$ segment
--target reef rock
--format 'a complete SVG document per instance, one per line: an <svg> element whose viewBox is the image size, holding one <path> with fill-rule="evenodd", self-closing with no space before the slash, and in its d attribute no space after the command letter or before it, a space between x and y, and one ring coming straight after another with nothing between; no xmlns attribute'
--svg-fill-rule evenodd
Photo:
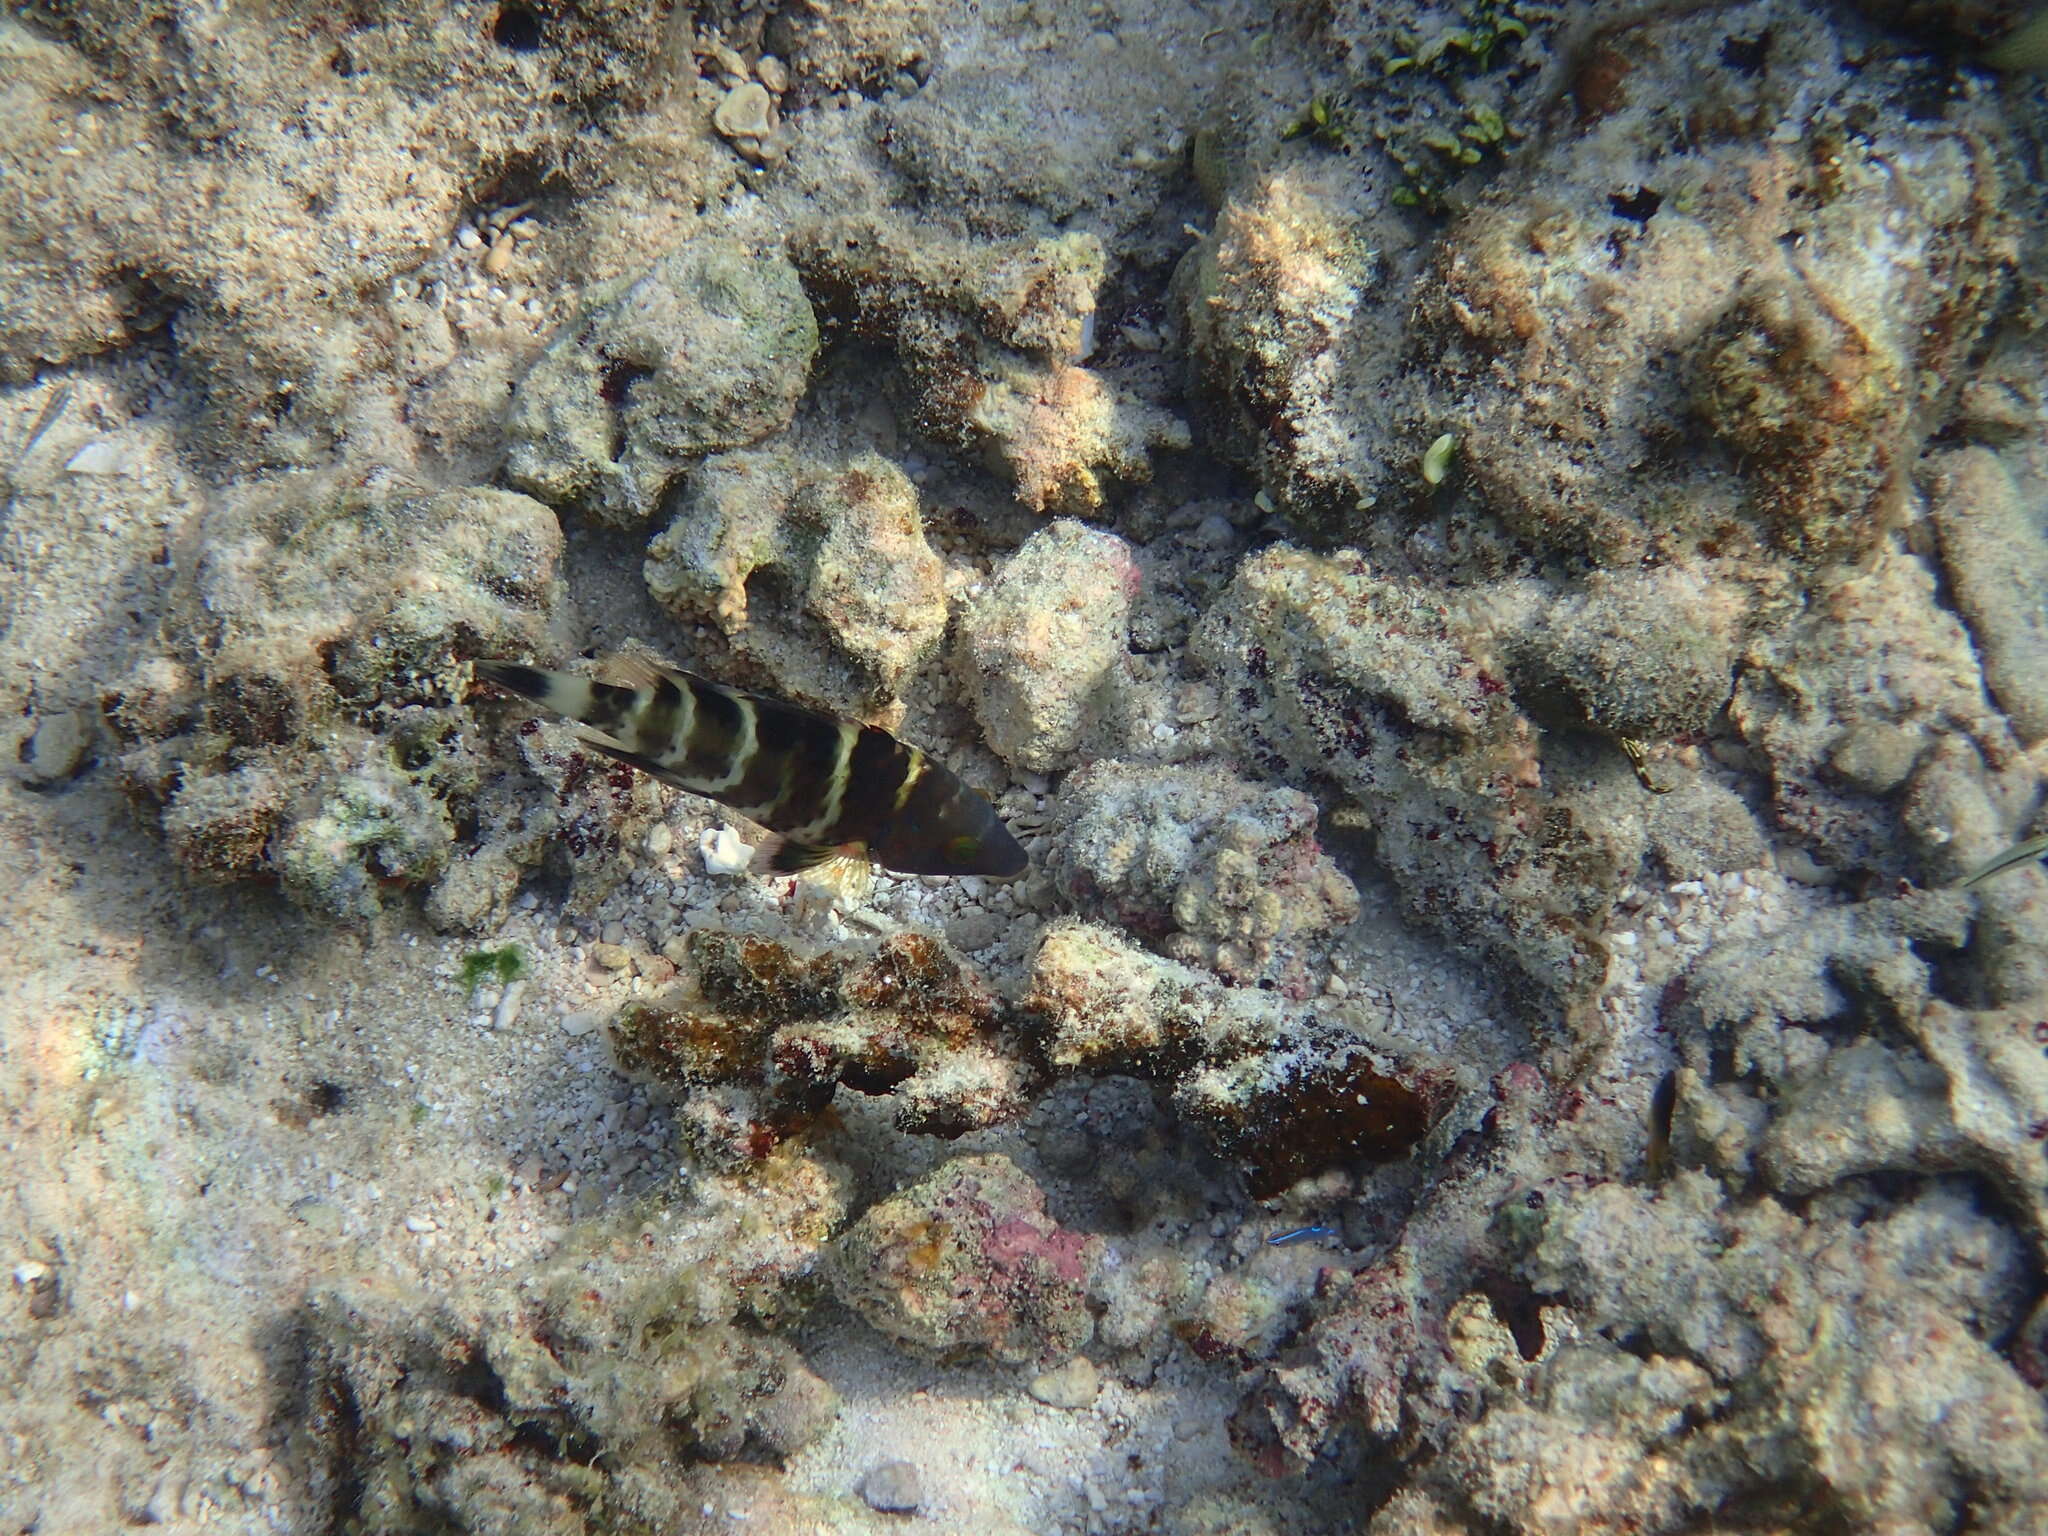
<svg viewBox="0 0 2048 1536"><path fill-rule="evenodd" d="M1996 455L1984 448L1969 448L1939 458L1931 511L1948 585L1982 656L1986 683L2022 743L2031 746L2048 738L2048 540L2037 514L2029 515L2030 501Z"/></svg>
<svg viewBox="0 0 2048 1536"><path fill-rule="evenodd" d="M1768 1188L1801 1198L1865 1174L1912 1171L1973 1171L1999 1192L2043 1251L2048 1251L2048 1195L2042 1186L2040 1129L2048 1126L2048 1068L2032 1030L2042 989L2016 1008L1963 1009L1938 999L1923 951L1945 946L1957 954L1948 975L1988 994L2010 991L1998 973L2016 963L2012 945L1969 934L1967 898L1946 892L1837 908L1791 932L1715 949L1689 972L1669 1018L1688 1065L1678 1074L1673 1133L1682 1156L1734 1178L1760 1176ZM2041 897L2023 886L2020 896L2037 922ZM2039 938L2016 962L2038 970Z"/></svg>
<svg viewBox="0 0 2048 1536"><path fill-rule="evenodd" d="M548 508L515 493L476 487L403 500L291 482L252 490L208 513L197 543L202 554L181 574L154 654L109 692L108 715L125 747L120 769L132 793L160 807L169 845L192 870L216 878L277 878L308 910L355 920L375 914L393 889L429 886L443 875L487 778L461 702L472 657L548 653L558 642L560 530ZM499 910L510 885L500 882L476 914Z"/></svg>
<svg viewBox="0 0 2048 1536"><path fill-rule="evenodd" d="M1377 835L1377 849L1413 912L1460 943L1508 959L1537 995L1576 1008L1588 999L1606 972L1598 932L1622 884L1640 861L1646 834L1637 796L1613 792L1620 760L1573 759L1568 743L1546 744L1547 760L1538 756L1538 733L1511 696L1484 596L1465 608L1445 603L1425 583L1377 572L1352 551L1325 557L1278 545L1249 558L1198 628L1192 645L1218 676L1231 706L1225 713L1246 761L1275 776L1335 783Z"/></svg>
<svg viewBox="0 0 2048 1536"><path fill-rule="evenodd" d="M723 1094L693 1094L683 1116L684 1133L699 1154L722 1166L757 1160L828 1104L839 1086L893 1098L898 1126L907 1132L952 1137L1012 1118L1024 1109L1035 1074L1004 1038L1002 1006L976 975L929 935L898 934L865 959L830 951L805 956L776 941L699 928L685 938L677 983L652 998L628 1003L608 1026L614 1053L623 1070L678 1088L726 1090Z"/></svg>
<svg viewBox="0 0 2048 1536"><path fill-rule="evenodd" d="M1104 252L1097 237L1081 232L996 246L944 240L925 224L914 228L865 216L820 224L797 242L793 253L819 311L855 338L893 347L910 393L910 419L920 433L947 446L983 452L1012 475L1019 499L1034 510L1086 514L1104 505L1106 479L1149 480L1151 449L1187 447L1186 427L1167 411L1078 362L1091 351L1095 295L1104 274Z"/></svg>
<svg viewBox="0 0 2048 1536"><path fill-rule="evenodd" d="M1950 775L1949 754L1959 751L1973 760L1976 780L2015 808L2025 803L2035 780L2002 718L1987 699L1969 637L1954 616L1936 604L1932 573L1910 556L1887 553L1862 572L1847 576L1790 621L1760 633L1749 643L1731 707L1732 720L1771 773L1773 814L1780 827L1828 868L1907 874L1931 854L1948 861L1953 855L1903 835L1910 801ZM1931 818L1949 823L1938 843L1959 831L1953 813Z"/></svg>
<svg viewBox="0 0 2048 1536"><path fill-rule="evenodd" d="M735 172L708 132L633 126L674 78L665 19L628 5L594 4L545 16L526 6L478 15L407 4L338 24L329 13L247 13L225 24L94 0L0 34L8 101L0 116L0 154L10 171L0 203L0 379L18 380L98 351L158 344L174 316L176 372L190 377L201 451L242 472L316 463L340 450L368 465L406 463L427 437L461 436L454 456L469 463L502 414L505 387L538 344L526 310L485 300L476 262L452 237L476 212L530 204L545 180L549 218L573 217L577 235L520 242L517 281L550 288L614 274L646 248L647 218L621 221L607 199L684 204L715 196ZM593 152L593 115L612 123L606 150ZM489 319L452 293L473 283ZM220 238L229 227L264 231L262 239ZM633 152L635 138L655 140L660 153Z"/></svg>
<svg viewBox="0 0 2048 1536"><path fill-rule="evenodd" d="M431 1297L371 1279L316 1286L298 1319L306 1353L290 1423L294 1452L324 1508L345 1501L364 1531L415 1531L423 1517L450 1531L592 1536L623 1521L634 1528L676 1528L689 1489L680 1472L695 1461L781 1462L825 1430L837 1409L836 1393L762 1323L788 1311L789 1280L814 1263L826 1232L844 1215L841 1182L821 1165L785 1159L773 1184L774 1218L757 1225L758 1197L709 1179L684 1207L644 1201L571 1229L555 1255L520 1281L464 1286Z"/></svg>
<svg viewBox="0 0 2048 1536"><path fill-rule="evenodd" d="M1807 562L1866 552L1903 513L1908 468L1991 315L2014 251L1998 148L2002 128L1989 93L1967 92L1942 114L1922 118L1887 105L1927 65L1919 60L1854 58L1827 17L1758 6L1739 17L1719 11L1656 15L1591 42L1614 85L1582 102L1578 122L1546 143L1546 154L1502 175L1451 232L1419 290L1417 319L1443 422L1458 431L1461 462L1480 498L1519 535L1559 555L1617 568L1647 555L1775 550ZM1724 39L1762 37L1757 68ZM1632 79L1683 82L1679 89L1634 89Z"/></svg>
<svg viewBox="0 0 2048 1536"><path fill-rule="evenodd" d="M1122 539L1064 519L1033 534L961 617L960 659L969 698L992 749L1016 767L1041 773L1071 766L1094 734L1118 713L1131 605L1141 577L1130 550Z"/></svg>
<svg viewBox="0 0 2048 1536"><path fill-rule="evenodd" d="M706 235L684 241L637 276L596 285L586 291L578 316L552 343L518 386L508 418L506 476L515 486L555 505L575 505L606 521L631 525L652 516L663 494L691 463L714 452L748 445L790 424L819 346L818 327L794 270L779 248L750 245L730 236Z"/></svg>
<svg viewBox="0 0 2048 1536"><path fill-rule="evenodd" d="M1946 1529L1967 1509L1984 1529L2012 1530L2048 1504L2048 1477L2038 1452L2048 1433L2048 1410L1989 1343L2020 1315L2026 1265L2013 1237L1955 1195L1936 1191L1866 1224L1803 1221L1770 1199L1730 1204L1710 1177L1684 1173L1661 1193L1611 1184L1557 1194L1548 1207L1525 1273L1539 1291L1564 1298L1585 1324L1641 1339L1652 1353L1647 1363L1615 1362L1643 1388L1652 1369L1692 1381L1667 1412L1689 1400L1712 1413L1680 1414L1636 1476L1664 1486L1644 1529L1676 1529L1684 1506L1719 1508L1740 1501L1804 1523L1828 1518L1853 1528ZM1519 1471L1495 1436L1491 1454L1456 1458L1447 1472L1473 1475L1467 1495L1482 1513L1519 1531L1549 1530L1536 1490L1563 1475L1570 1434L1527 1446L1534 1465ZM1592 1421L1605 1421L1600 1393L1579 1399Z"/></svg>
<svg viewBox="0 0 2048 1536"><path fill-rule="evenodd" d="M1043 1191L1004 1156L954 1158L926 1178L869 1208L833 1246L826 1269L836 1295L881 1332L935 1355L981 1350L1000 1362L1048 1368L1075 1355L1094 1332L1085 1289L1089 1272L1099 1258L1100 1240L1062 1228L1045 1214Z"/></svg>
<svg viewBox="0 0 2048 1536"><path fill-rule="evenodd" d="M1063 783L1050 826L1049 871L1062 895L1083 909L1155 943L1178 960L1213 967L1234 981L1270 980L1297 997L1308 987L1297 946L1322 940L1357 917L1357 892L1315 842L1317 806L1299 791L1253 785L1218 767L1153 767L1112 761L1089 763Z"/></svg>
<svg viewBox="0 0 2048 1536"><path fill-rule="evenodd" d="M1136 1074L1169 1082L1174 1106L1224 1156L1242 1165L1254 1195L1263 1198L1335 1166L1400 1159L1420 1141L1455 1097L1459 1074L1426 1052L1394 1046L1404 1032L1391 1012L1361 1005L1291 1004L1266 989L1225 987L1199 972L1141 951L1109 930L1071 920L1049 925L1035 957L1023 1009L1039 1030L1039 1049L1054 1070Z"/></svg>
<svg viewBox="0 0 2048 1536"><path fill-rule="evenodd" d="M948 618L943 569L922 528L916 489L898 467L872 452L830 462L801 460L771 450L717 455L696 472L670 526L650 543L644 574L653 597L683 622L710 622L728 637L737 655L763 672L778 691L834 712L898 723L901 694L918 665L940 641Z"/></svg>

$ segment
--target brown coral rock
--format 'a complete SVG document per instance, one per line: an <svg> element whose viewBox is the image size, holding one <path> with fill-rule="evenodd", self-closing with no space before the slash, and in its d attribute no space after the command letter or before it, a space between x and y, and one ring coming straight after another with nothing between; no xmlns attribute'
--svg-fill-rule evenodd
<svg viewBox="0 0 2048 1536"><path fill-rule="evenodd" d="M870 1208L833 1247L827 1269L837 1295L878 1330L922 1350L943 1354L981 1349L1003 1363L1048 1367L1074 1355L1094 1331L1085 1295L1085 1280L1098 1255L1101 1240L1063 1229L1045 1214L1042 1191L1004 1156L955 1158L929 1177Z"/></svg>

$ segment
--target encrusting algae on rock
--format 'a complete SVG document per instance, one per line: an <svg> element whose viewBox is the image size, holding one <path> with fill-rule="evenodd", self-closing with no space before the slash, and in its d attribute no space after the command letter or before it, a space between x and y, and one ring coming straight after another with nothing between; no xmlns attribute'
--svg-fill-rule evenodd
<svg viewBox="0 0 2048 1536"><path fill-rule="evenodd" d="M359 6L334 15L73 0L0 21L0 289L24 301L0 325L0 760L0 859L18 873L0 963L28 997L0 1052L16 1228L0 1225L0 1527L525 1532L919 1530L1677 1536L1734 1512L1758 1530L2033 1531L2048 1465L2046 878L2037 874L2048 741L2048 265L2037 197L2048 95L1976 69L1996 9L1932 0L1602 7L1590 0L888 4ZM765 866L922 871L840 914L758 879L717 801L778 832ZM641 636L719 680L584 666ZM158 849L112 811L118 783L163 829Z"/></svg>

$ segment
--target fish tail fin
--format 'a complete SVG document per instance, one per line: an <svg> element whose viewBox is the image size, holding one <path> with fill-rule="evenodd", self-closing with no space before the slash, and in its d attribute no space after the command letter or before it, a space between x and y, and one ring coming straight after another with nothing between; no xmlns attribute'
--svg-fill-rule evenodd
<svg viewBox="0 0 2048 1536"><path fill-rule="evenodd" d="M523 664L481 659L472 664L474 676L531 701L553 713L596 733L596 743L631 750L623 745L633 740L632 726L642 700L636 689L596 681L565 672L540 669Z"/></svg>

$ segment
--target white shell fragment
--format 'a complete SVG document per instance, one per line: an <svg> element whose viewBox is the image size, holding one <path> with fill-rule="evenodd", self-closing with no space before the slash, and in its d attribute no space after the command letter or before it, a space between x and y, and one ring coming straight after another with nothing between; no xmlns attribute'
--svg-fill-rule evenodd
<svg viewBox="0 0 2048 1536"><path fill-rule="evenodd" d="M772 132L772 97L766 87L757 82L749 81L733 88L713 113L713 127L726 138L750 137L763 138Z"/></svg>
<svg viewBox="0 0 2048 1536"><path fill-rule="evenodd" d="M67 472L83 475L114 475L126 472L132 467L129 456L111 441L98 440L79 450L65 465Z"/></svg>
<svg viewBox="0 0 2048 1536"><path fill-rule="evenodd" d="M707 873L719 876L731 876L745 872L751 865L753 852L729 826L712 829L708 828L700 835L699 850Z"/></svg>
<svg viewBox="0 0 2048 1536"><path fill-rule="evenodd" d="M492 1028L499 1030L507 1029L516 1021L527 986L525 980L514 980L507 985L492 1014Z"/></svg>

